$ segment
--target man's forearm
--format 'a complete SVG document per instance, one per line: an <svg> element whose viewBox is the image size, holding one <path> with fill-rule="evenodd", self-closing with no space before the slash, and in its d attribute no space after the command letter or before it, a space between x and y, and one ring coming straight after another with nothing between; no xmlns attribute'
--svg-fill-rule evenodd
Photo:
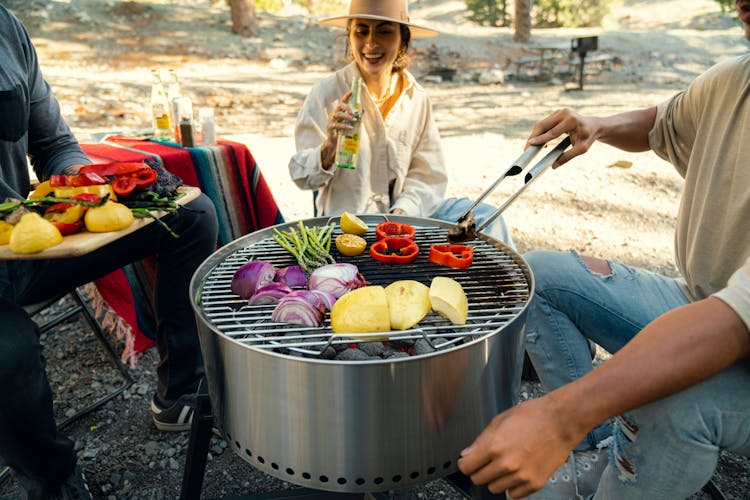
<svg viewBox="0 0 750 500"><path fill-rule="evenodd" d="M656 107L627 112L599 119L597 139L600 141L623 150L637 152L650 150L648 138L649 131L653 127L656 115Z"/></svg>
<svg viewBox="0 0 750 500"><path fill-rule="evenodd" d="M733 309L719 299L712 297L668 312L651 323L609 360L582 378L551 393L561 411L573 425L579 425L578 431L582 436L590 429L609 418L677 392L706 379L730 366L750 353L750 334L747 327Z"/></svg>

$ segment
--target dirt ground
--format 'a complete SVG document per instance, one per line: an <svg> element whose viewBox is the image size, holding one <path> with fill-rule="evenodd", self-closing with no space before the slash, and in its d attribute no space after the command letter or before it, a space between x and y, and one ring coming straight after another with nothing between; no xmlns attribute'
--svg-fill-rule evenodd
<svg viewBox="0 0 750 500"><path fill-rule="evenodd" d="M261 35L247 39L232 35L228 9L222 1L213 5L207 0L159 1L57 0L42 8L37 0L4 2L24 21L38 50L44 73L57 95L67 119L82 143L105 133L149 129L150 67L176 68L185 94L192 98L195 107L215 107L219 136L245 143L254 154L287 221L312 216L312 195L300 192L288 179L287 162L294 151L293 134L295 116L311 86L340 65L343 47L336 31L317 25L315 16L291 9L275 14L260 12ZM623 0L600 29L535 29L531 44L514 43L510 28L479 28L465 20L465 3L459 0L413 1L412 15L442 31L438 38L414 41L412 70L430 94L443 139L450 178L448 195L476 198L520 153L533 124L558 107L571 107L588 114L605 115L656 104L685 87L698 74L721 59L745 53L749 48L735 14L721 14L714 0ZM519 249L573 249L674 275L672 231L683 182L668 164L651 153L627 153L596 144L588 154L543 177L505 212ZM535 54L537 47L569 47L571 38L598 35L598 55L608 55L609 63L603 71L586 76L583 90L576 89L577 83L561 77L546 81L521 81L515 73L514 59ZM519 186L508 180L486 201L498 205ZM456 69L454 81L441 82L426 76L437 67ZM478 82L499 73L504 81L490 84Z"/></svg>

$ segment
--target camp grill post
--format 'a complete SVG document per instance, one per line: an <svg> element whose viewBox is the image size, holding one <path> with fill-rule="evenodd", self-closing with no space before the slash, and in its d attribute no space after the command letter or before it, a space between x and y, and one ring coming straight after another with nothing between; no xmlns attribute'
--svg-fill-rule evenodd
<svg viewBox="0 0 750 500"><path fill-rule="evenodd" d="M592 36L590 37L586 37L576 38L571 40L571 52L577 53L579 57L579 84L578 89L583 91L583 84L585 60L588 51L598 50L598 36Z"/></svg>

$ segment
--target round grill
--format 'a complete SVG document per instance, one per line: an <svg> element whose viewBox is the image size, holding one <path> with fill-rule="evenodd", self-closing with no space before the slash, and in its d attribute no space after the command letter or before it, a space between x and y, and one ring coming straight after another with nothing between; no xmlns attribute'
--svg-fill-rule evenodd
<svg viewBox="0 0 750 500"><path fill-rule="evenodd" d="M251 306L230 291L231 278L238 267L252 259L269 261L280 268L297 262L273 240L273 227L240 238L216 252L196 271L191 287L215 418L238 454L262 471L305 487L348 492L371 492L405 488L454 472L459 452L473 440L494 415L516 402L522 362L522 326L534 283L527 265L511 248L484 236L469 243L475 249L473 265L463 271L435 265L426 261L430 245L446 242L449 224L434 220L395 216L388 219L414 225L421 256L412 264L386 264L372 260L367 251L358 257L343 257L333 247L331 252L338 262L353 262L370 284L385 286L396 280L413 279L428 285L436 275L454 278L463 286L470 304L467 325L455 326L433 312L411 330L389 332L390 342L422 342L430 347L423 354L383 359L376 357L361 361L327 359L322 353L345 347L362 347L371 341L365 336L357 340L334 336L328 320L320 329L271 322L272 306ZM384 220L382 216L362 216L371 228ZM321 218L302 221L309 226L329 224L331 219ZM367 234L368 247L375 239L372 230ZM298 223L276 226L283 231Z"/></svg>

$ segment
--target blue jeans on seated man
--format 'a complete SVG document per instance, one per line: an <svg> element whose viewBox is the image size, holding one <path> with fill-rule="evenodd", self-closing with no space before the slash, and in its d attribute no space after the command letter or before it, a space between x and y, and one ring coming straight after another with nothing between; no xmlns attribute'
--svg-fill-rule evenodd
<svg viewBox="0 0 750 500"><path fill-rule="evenodd" d="M610 461L602 476L596 498L685 498L701 488L713 475L720 448L750 456L750 367L747 363L730 368L699 385L616 418L613 429L607 422L592 430L577 447L576 451L590 450L612 435L611 453L619 459ZM524 255L535 277L536 290L528 312L525 331L526 349L546 391L551 391L588 373L593 368L587 339L591 339L610 353L615 353L648 324L663 313L689 303L676 280L641 269L610 261L611 273L605 276L592 271L576 252L535 251Z"/></svg>
<svg viewBox="0 0 750 500"><path fill-rule="evenodd" d="M448 198L442 202L434 212L430 216L430 218L455 223L468 209L474 202L467 198ZM512 248L515 248L513 241L507 226L502 216L498 216L483 232L489 236L505 243ZM496 207L481 202L473 211L477 226L478 227L493 213L496 211Z"/></svg>

